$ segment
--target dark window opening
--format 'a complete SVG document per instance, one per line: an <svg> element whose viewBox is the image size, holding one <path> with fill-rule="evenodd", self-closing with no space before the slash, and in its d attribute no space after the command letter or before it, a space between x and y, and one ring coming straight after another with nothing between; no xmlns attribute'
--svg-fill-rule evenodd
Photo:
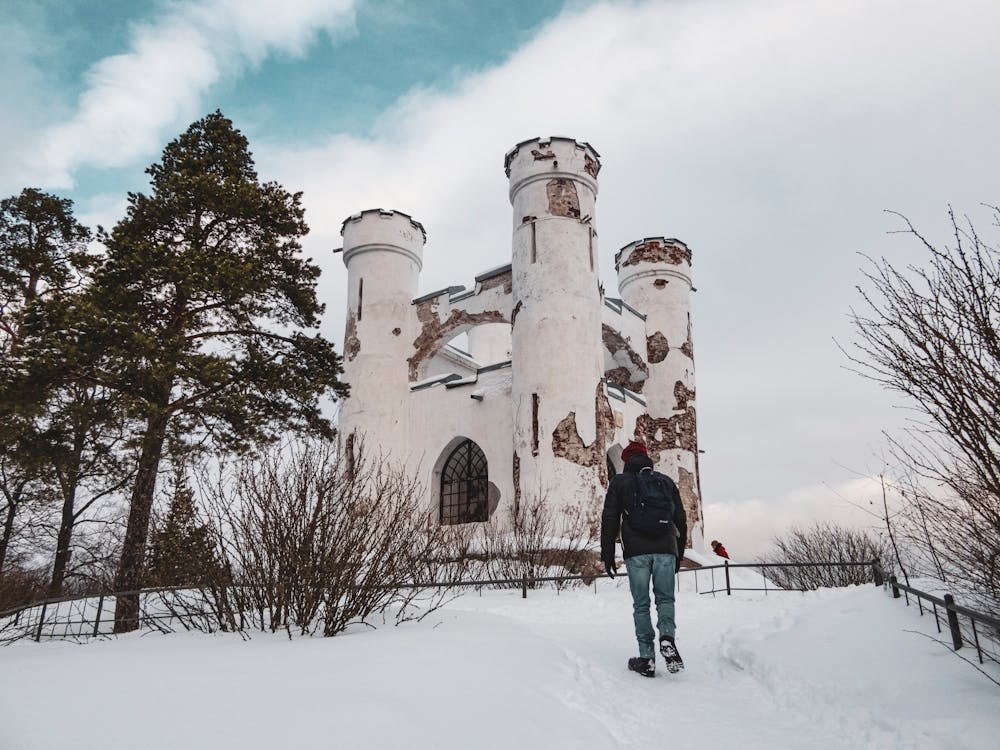
<svg viewBox="0 0 1000 750"><path fill-rule="evenodd" d="M362 317L362 308L363 286L363 278L359 279L358 292L357 319L359 322Z"/></svg>
<svg viewBox="0 0 1000 750"><path fill-rule="evenodd" d="M489 516L488 499L488 468L486 458L479 446L470 440L465 440L456 447L446 461L441 474L441 504L440 513L441 523L446 525L488 521Z"/></svg>
<svg viewBox="0 0 1000 750"><path fill-rule="evenodd" d="M532 455L538 455L539 449L539 398L537 393L532 394Z"/></svg>

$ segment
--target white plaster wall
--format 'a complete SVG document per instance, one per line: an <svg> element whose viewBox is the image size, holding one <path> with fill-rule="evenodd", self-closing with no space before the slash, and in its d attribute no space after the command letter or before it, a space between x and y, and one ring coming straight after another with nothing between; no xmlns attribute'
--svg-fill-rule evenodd
<svg viewBox="0 0 1000 750"><path fill-rule="evenodd" d="M470 329L468 333L469 351L470 355L482 365L487 365L506 361L511 359L512 353L512 341L511 326L507 324L485 324Z"/></svg>
<svg viewBox="0 0 1000 750"><path fill-rule="evenodd" d="M438 375L457 374L464 377L474 376L478 368L474 363L446 345L428 362L424 379Z"/></svg>
<svg viewBox="0 0 1000 750"><path fill-rule="evenodd" d="M637 393L635 398L625 394L623 402L618 397L618 392L614 389L609 388L609 402L615 417L617 427L608 448L617 472L622 471L622 463L620 459L621 450L633 439L634 426L637 418L646 412L646 406L637 399L642 399Z"/></svg>
<svg viewBox="0 0 1000 750"><path fill-rule="evenodd" d="M453 388L438 385L412 392L409 404L412 416L410 442L423 447L418 475L427 488L427 505L438 512L440 501L440 476L433 470L446 449L457 437L465 437L477 443L487 457L489 480L500 492L499 505L495 512L503 514L513 501L511 424L510 394L511 372L509 367L481 374L476 383ZM479 400L470 397L475 393L483 398Z"/></svg>

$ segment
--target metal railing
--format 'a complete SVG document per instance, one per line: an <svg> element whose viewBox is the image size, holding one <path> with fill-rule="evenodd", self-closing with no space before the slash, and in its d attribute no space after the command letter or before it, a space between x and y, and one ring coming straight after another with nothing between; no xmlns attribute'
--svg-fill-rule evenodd
<svg viewBox="0 0 1000 750"><path fill-rule="evenodd" d="M956 603L953 596L948 593L938 596L899 582L895 576L891 575L886 578L883 588L892 592L893 599L903 598L909 607L911 597L915 600L921 616L928 612L933 613L938 633L942 633L942 611L951 638L954 651L960 651L968 640L974 645L980 665L987 660L1000 665L1000 618Z"/></svg>
<svg viewBox="0 0 1000 750"><path fill-rule="evenodd" d="M0 613L0 644L29 639L36 641L51 639L82 640L113 635L117 597L137 597L139 601L138 630L168 632L194 629L192 622L197 618L212 618L217 614L210 599L226 600L226 589L243 586L234 584L226 587L179 586L82 596L61 597L32 603ZM711 594L750 591L766 592L801 591L808 589L767 586L766 576L763 587L742 587L734 585L730 575L730 569L749 568L759 570L787 567L800 568L831 566L873 566L870 562L775 563L734 564L727 561L723 565L681 568L680 573L694 576L696 593ZM521 588L522 599L540 584L554 583L558 586L565 583L580 582L597 590L597 580L605 577L603 573L549 576L524 575L519 578L464 580L444 582L426 581L402 585L400 589L466 588ZM711 575L711 588L702 591L700 581L704 574ZM722 571L724 587L716 588L716 571ZM680 587L681 575L676 583Z"/></svg>
<svg viewBox="0 0 1000 750"><path fill-rule="evenodd" d="M844 568L870 568L872 572L872 581L879 586L883 585L884 575L876 561L832 561L801 563L732 563L726 560L723 564L693 568L682 568L680 572L694 572L696 593L713 595L724 592L729 596L734 592L762 592L766 594L774 592L802 592L821 588L823 584L807 586L783 586L772 582L771 587L767 585L769 581L765 571L772 569L798 569L825 568L829 569ZM763 583L762 587L737 586L733 584L730 573L732 569L745 569L759 570ZM707 590L700 590L698 573L711 572L711 587ZM724 577L724 586L718 589L715 577L715 570L722 570Z"/></svg>

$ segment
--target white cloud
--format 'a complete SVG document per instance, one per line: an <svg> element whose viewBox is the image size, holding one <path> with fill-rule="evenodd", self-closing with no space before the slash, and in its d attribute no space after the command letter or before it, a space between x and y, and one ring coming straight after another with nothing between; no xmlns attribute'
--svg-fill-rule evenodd
<svg viewBox="0 0 1000 750"><path fill-rule="evenodd" d="M190 0L171 4L161 16L133 27L128 52L99 60L86 74L86 85L74 117L51 128L42 134L43 154L36 181L55 186L70 186L74 169L84 164L105 167L124 166L161 148L164 133L188 121L199 112L203 94L223 76L237 74L275 52L301 55L321 29L331 33L353 26L353 0L288 0L278 9L269 0Z"/></svg>
<svg viewBox="0 0 1000 750"><path fill-rule="evenodd" d="M879 430L900 422L886 394L847 371L832 338L849 342L848 308L857 301L859 250L909 263L922 260L914 243L886 232L900 225L882 209L899 209L932 237L945 239L945 205L973 212L980 201L996 202L995 166L1000 160L1000 98L991 95L1000 67L994 41L1000 6L990 0L945 4L928 0L753 0L691 0L684 2L611 3L563 13L500 66L467 76L448 89L416 88L382 116L368 139L336 134L318 143L278 143L255 136L253 147L262 175L304 192L311 232L305 248L324 268L320 295L329 302L324 332L339 341L343 335L345 270L331 249L340 246L339 223L355 211L378 206L410 212L429 229L421 291L470 282L478 271L509 261L511 220L502 157L515 142L536 136L567 135L591 142L603 155L597 222L604 285L614 295L613 253L632 239L662 234L679 237L694 247L694 326L706 533L721 537L739 557L791 521L841 513L830 487L852 486L848 468L862 470L879 438ZM156 152L167 135L201 111L200 98L215 81L258 64L271 53L302 54L317 31L349 28L352 16L350 3L286 2L277 14L263 1L179 2L155 22L135 27L128 52L95 65L75 116L42 136L49 142L47 172L65 183L80 164L114 165ZM98 197L88 210L96 216L110 212Z"/></svg>
<svg viewBox="0 0 1000 750"><path fill-rule="evenodd" d="M943 225L947 203L971 210L981 201L995 201L994 165L1000 160L1000 99L989 95L1000 67L992 31L1000 26L1000 6L986 1L953 5L905 0L799 2L790 0L606 4L559 16L501 66L468 76L450 90L415 89L384 115L368 140L340 135L313 144L254 143L261 172L304 194L312 231L305 248L325 269L320 291L329 304L325 333L342 338L345 271L331 249L340 245L339 224L350 213L378 206L414 214L429 230L421 291L470 282L478 271L509 261L511 221L501 158L514 143L534 136L569 135L591 142L604 156L597 221L605 285L614 294L613 253L631 239L660 234L681 237L694 248L694 314L702 477L705 502L767 506L793 496L796 487L842 484L848 472L837 464L860 469L879 440L879 431L900 421L884 391L848 372L832 338L850 341L847 313L860 280L858 250L916 261L915 244L886 232L900 225L882 209L899 209L934 235ZM816 501L798 505L818 514L830 504Z"/></svg>
<svg viewBox="0 0 1000 750"><path fill-rule="evenodd" d="M772 540L783 536L794 527L807 528L818 520L828 521L847 528L868 530L876 536L884 530L884 524L878 516L882 511L882 488L876 477L863 477L846 481L836 486L814 485L797 487L775 497L746 499L737 502L709 501L704 508L707 540L720 539L734 560L744 562L767 556ZM895 507L896 497L890 497L890 509Z"/></svg>

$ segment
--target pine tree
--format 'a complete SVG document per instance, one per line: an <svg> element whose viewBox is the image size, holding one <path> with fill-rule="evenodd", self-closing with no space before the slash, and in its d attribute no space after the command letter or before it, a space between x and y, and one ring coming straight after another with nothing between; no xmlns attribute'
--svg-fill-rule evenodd
<svg viewBox="0 0 1000 750"><path fill-rule="evenodd" d="M140 589L154 492L168 428L194 435L226 448L243 449L257 441L275 438L285 430L311 429L329 438L334 430L318 409L320 397L346 395L347 387L338 380L342 363L330 342L302 330L316 327L323 308L314 294L319 268L300 256L299 239L308 232L300 199L275 183L259 181L245 138L219 111L202 118L166 147L160 161L146 169L151 178L151 194L130 193L127 214L104 238L108 259L96 275L92 293L94 310L88 340L102 351L106 361L98 381L128 396L142 422L135 436L140 455L130 501L128 522L116 579L119 592ZM138 597L129 595L118 599L115 630L122 633L138 627Z"/></svg>
<svg viewBox="0 0 1000 750"><path fill-rule="evenodd" d="M199 522L194 500L194 492L182 477L177 477L168 511L161 525L150 534L149 548L144 585L155 587L194 585L209 582L218 582L222 569L209 526Z"/></svg>
<svg viewBox="0 0 1000 750"><path fill-rule="evenodd" d="M0 201L0 491L4 512L3 532L0 536L0 576L13 534L15 517L20 507L32 501L61 495L64 503L55 568L64 571L74 517L73 504L81 475L81 465L95 415L93 409L76 410L64 402L63 408L52 408L58 399L52 365L63 356L48 342L49 323L62 316L80 290L96 260L86 251L91 232L73 217L72 202L28 187L19 194ZM73 451L73 439L80 449Z"/></svg>

